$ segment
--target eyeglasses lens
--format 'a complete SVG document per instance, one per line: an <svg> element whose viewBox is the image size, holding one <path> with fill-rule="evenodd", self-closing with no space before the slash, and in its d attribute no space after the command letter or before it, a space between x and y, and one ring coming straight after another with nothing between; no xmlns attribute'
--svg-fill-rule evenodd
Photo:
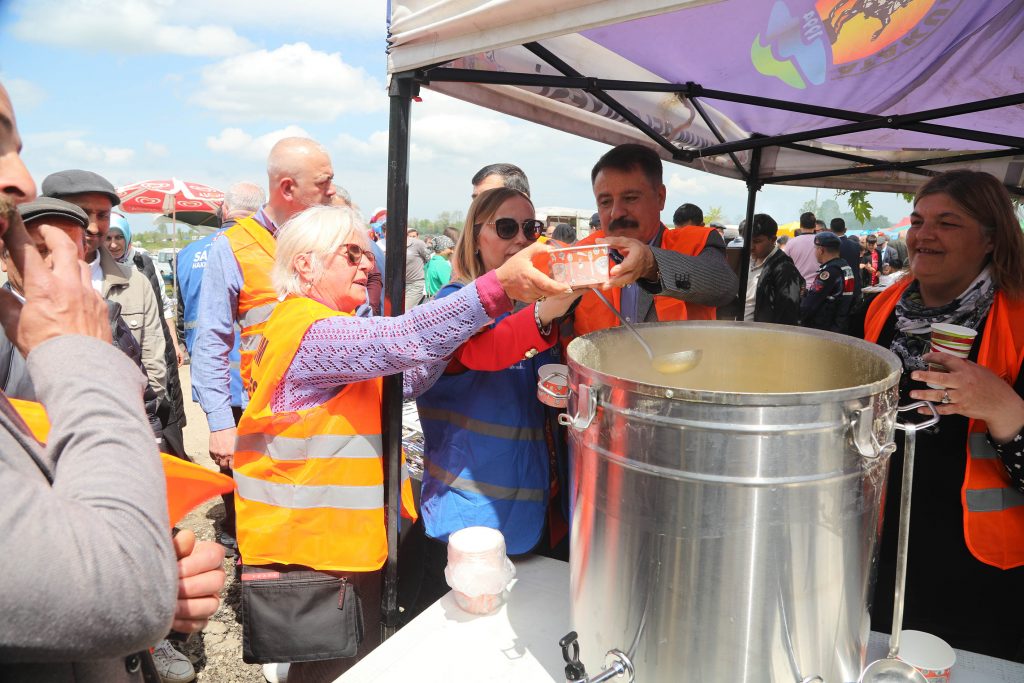
<svg viewBox="0 0 1024 683"><path fill-rule="evenodd" d="M509 240L514 239L521 226L512 218L500 218L495 220L495 228L498 235L501 239ZM522 230L525 238L530 241L535 241L539 236L543 228L543 223L535 219L528 219L523 221L522 226Z"/></svg>

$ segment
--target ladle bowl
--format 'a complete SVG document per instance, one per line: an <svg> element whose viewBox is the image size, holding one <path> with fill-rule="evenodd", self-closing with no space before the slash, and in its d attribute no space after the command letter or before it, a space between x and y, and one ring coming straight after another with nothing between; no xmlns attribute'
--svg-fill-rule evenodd
<svg viewBox="0 0 1024 683"><path fill-rule="evenodd" d="M666 374L674 374L689 371L699 364L703 355L701 349L689 349L672 353L655 355L652 348L644 338L620 313L599 288L594 288L593 291L598 297L612 312L624 327L628 329L639 343L646 353L653 368L658 372Z"/></svg>
<svg viewBox="0 0 1024 683"><path fill-rule="evenodd" d="M859 683L928 683L927 679L915 668L899 659L888 657L871 662L863 671L859 679Z"/></svg>

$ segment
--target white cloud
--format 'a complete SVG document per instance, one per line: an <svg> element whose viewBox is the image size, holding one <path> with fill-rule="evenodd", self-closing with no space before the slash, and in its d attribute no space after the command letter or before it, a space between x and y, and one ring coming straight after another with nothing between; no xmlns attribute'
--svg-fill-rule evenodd
<svg viewBox="0 0 1024 683"><path fill-rule="evenodd" d="M274 144L285 137L310 137L306 131L298 126L291 125L281 129L277 130L255 137L239 128L225 128L216 136L207 137L206 146L213 151L232 155L247 160L265 162L270 151Z"/></svg>
<svg viewBox="0 0 1024 683"><path fill-rule="evenodd" d="M315 50L305 43L283 45L274 51L258 50L231 57L202 69L202 88L192 97L192 102L221 113L225 118L240 120L260 119L329 122L346 113L362 113L378 111L386 107L387 97L382 83L368 75L363 69L346 64L339 53L328 53Z"/></svg>
<svg viewBox="0 0 1024 683"><path fill-rule="evenodd" d="M66 47L134 54L143 53L167 53L191 56L222 56L239 53L253 47L248 40L240 36L228 25L188 25L175 18L189 16L176 11L172 3L141 0L34 0L16 5L18 17L11 30L21 40Z"/></svg>
<svg viewBox="0 0 1024 683"><path fill-rule="evenodd" d="M166 145L149 141L145 141L144 146L147 153L155 157L166 157L169 152L168 148Z"/></svg>
<svg viewBox="0 0 1024 683"><path fill-rule="evenodd" d="M80 139L66 140L63 146L63 151L70 163L83 164L91 164L100 163L114 165L122 164L132 161L135 155L135 151L129 148L109 147L99 145Z"/></svg>
<svg viewBox="0 0 1024 683"><path fill-rule="evenodd" d="M64 130L25 134L23 138L26 151L50 161L46 165L57 164L60 168L81 167L93 168L97 166L122 166L130 162L135 158L136 152L133 148L106 146L89 141L89 133L78 130Z"/></svg>
<svg viewBox="0 0 1024 683"><path fill-rule="evenodd" d="M198 21L206 21L234 26L249 26L282 29L299 29L303 34L316 33L326 35L383 34L386 21L386 3L382 0L303 0L296 2L284 2L273 0L177 0L178 13L193 17Z"/></svg>
<svg viewBox="0 0 1024 683"><path fill-rule="evenodd" d="M4 74L0 74L0 80L8 92L15 111L23 111L36 107L47 99L47 93L43 88L30 81L16 78L7 78Z"/></svg>

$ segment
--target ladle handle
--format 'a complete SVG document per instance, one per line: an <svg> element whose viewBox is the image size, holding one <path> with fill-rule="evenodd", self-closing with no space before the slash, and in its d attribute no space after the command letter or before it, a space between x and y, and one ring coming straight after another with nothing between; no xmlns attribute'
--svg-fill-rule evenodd
<svg viewBox="0 0 1024 683"><path fill-rule="evenodd" d="M907 570L912 487L917 431L930 427L938 423L939 416L932 403L925 401L919 401L906 406L898 407L897 412L904 412L927 406L933 415L929 419L919 423L901 423L897 421L895 426L905 431L904 460L897 545L896 574L893 615L889 646L889 658L895 658L899 650L904 604L904 596Z"/></svg>
<svg viewBox="0 0 1024 683"><path fill-rule="evenodd" d="M592 290L598 297L616 317L624 327L629 330L645 350L649 358L653 361L654 354L652 349L640 333L635 329L631 323L627 321L608 299L600 289L595 287Z"/></svg>

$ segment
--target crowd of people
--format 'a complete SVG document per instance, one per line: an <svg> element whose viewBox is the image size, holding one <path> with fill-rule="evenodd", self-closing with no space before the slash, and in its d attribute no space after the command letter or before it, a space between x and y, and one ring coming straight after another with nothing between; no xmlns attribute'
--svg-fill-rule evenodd
<svg viewBox="0 0 1024 683"><path fill-rule="evenodd" d="M331 155L313 139L284 138L267 158L268 188L241 182L225 193L220 231L179 253L177 315L117 210L118 196L108 181L90 171L68 170L45 178L41 198L19 157L20 143L7 91L0 90L0 186L14 213L0 212L9 291L0 293L8 369L5 394L42 402L53 423L47 447L33 443L7 401L0 398L0 490L6 497L0 528L19 553L0 560L11 587L0 593L0 679L17 681L188 680L195 674L166 638L170 630L198 631L218 607L223 552L235 553L243 600L244 657L278 680L285 663L290 683L333 680L380 643L382 569L387 555L386 479L381 413L383 377L401 373L404 397L416 398L425 438L422 488L401 468L401 508L415 523L403 537L398 601L410 619L448 590L443 571L449 534L473 524L501 529L510 553L567 557L569 449L555 413L536 399L537 369L560 359L572 338L619 324L592 289L573 290L534 267L532 259L556 244L607 244L614 257L606 297L628 322L711 320L735 300L740 279L727 260L724 236L693 203L679 206L671 228L660 221L667 199L661 159L653 148L632 143L614 147L597 160L590 174L596 209L588 236L537 220L526 174L512 164L492 164L475 175L465 223L424 241L408 230L404 301L382 301L387 215L378 210L368 223L335 179ZM827 230L811 213L800 216L801 233L781 248L774 218L756 213L749 231L751 260L742 318L860 335L893 350L905 365L900 397L937 402L941 433L922 436L915 510L905 626L936 633L957 647L1024 661L1024 628L1011 610L991 610L994 601L1024 599L1024 375L1024 241L1004 186L984 173L953 171L931 179L918 193L906 243L871 235L859 245L836 218ZM183 456L178 363L188 351L194 397L208 418L210 456L235 482L215 544L168 532L157 448ZM936 320L972 327L980 333L969 360L928 353L928 328ZM885 630L896 514L887 510L872 627ZM878 294L872 290L895 272L905 273ZM934 572L935 553L944 558L943 572Z"/></svg>

